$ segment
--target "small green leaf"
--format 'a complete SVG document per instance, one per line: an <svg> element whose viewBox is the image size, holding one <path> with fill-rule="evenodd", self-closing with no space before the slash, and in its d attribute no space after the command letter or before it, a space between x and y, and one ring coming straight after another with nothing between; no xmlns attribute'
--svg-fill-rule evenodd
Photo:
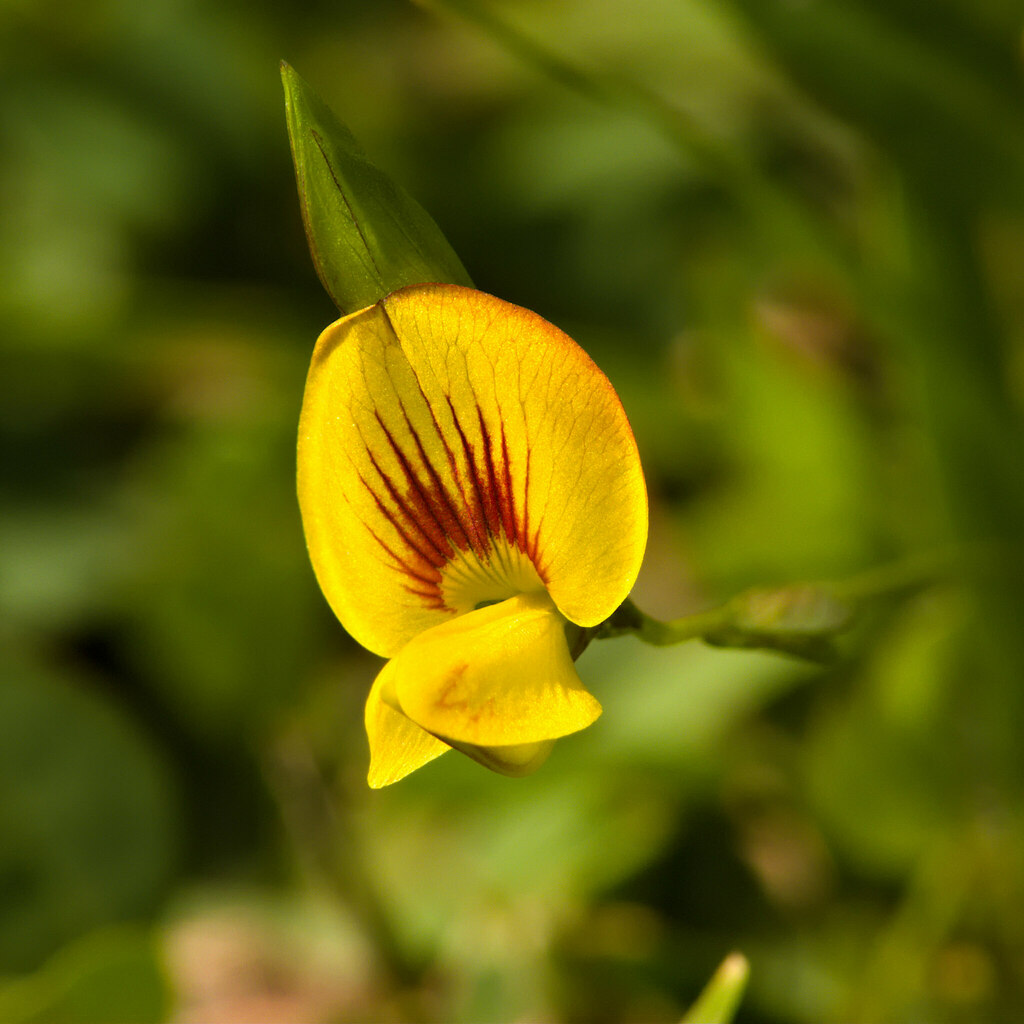
<svg viewBox="0 0 1024 1024"><path fill-rule="evenodd" d="M690 1009L684 1017L681 1024L729 1024L732 1020L744 992L749 974L749 963L741 953L732 953L724 960Z"/></svg>
<svg viewBox="0 0 1024 1024"><path fill-rule="evenodd" d="M349 130L288 64L281 62L288 127L304 223L317 274L339 309L346 313L367 307L401 286L426 282L473 284L460 261L430 215L400 187L366 158Z"/></svg>

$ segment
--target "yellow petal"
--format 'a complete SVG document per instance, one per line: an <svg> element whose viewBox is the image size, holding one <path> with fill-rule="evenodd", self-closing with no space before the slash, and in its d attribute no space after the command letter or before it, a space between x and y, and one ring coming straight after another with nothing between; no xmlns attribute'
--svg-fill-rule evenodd
<svg viewBox="0 0 1024 1024"><path fill-rule="evenodd" d="M310 555L323 591L345 627L362 645L388 657L425 630L490 601L546 589L564 616L585 627L602 621L625 599L640 567L647 531L646 494L635 442L618 398L604 375L569 337L531 312L476 291L452 285L422 285L403 289L328 328L317 343L306 387L299 437L299 497Z"/></svg>
<svg viewBox="0 0 1024 1024"><path fill-rule="evenodd" d="M381 788L397 781L449 750L449 746L423 730L400 712L395 710L381 699L382 691L387 688L394 673L394 662L389 662L377 676L367 701L365 711L365 724L370 746L370 763L368 782L371 788Z"/></svg>
<svg viewBox="0 0 1024 1024"><path fill-rule="evenodd" d="M481 747L463 743L453 743L454 747L482 765L498 773L513 777L521 777L536 771L547 759L554 745L554 739L537 743L503 746Z"/></svg>
<svg viewBox="0 0 1024 1024"><path fill-rule="evenodd" d="M601 706L581 684L570 656L563 628L564 621L546 594L521 595L501 603L472 612L434 628L413 639L393 660L390 697L403 713L428 732L463 750L468 746L484 748L513 747L543 743L587 727L601 714ZM532 761L539 751L507 751L509 764Z"/></svg>

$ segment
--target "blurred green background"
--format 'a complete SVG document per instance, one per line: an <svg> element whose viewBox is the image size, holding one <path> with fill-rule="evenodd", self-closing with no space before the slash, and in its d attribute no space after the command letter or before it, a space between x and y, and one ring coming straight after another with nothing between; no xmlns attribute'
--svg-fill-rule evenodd
<svg viewBox="0 0 1024 1024"><path fill-rule="evenodd" d="M1018 0L456 0L432 8L394 0L283 4L259 0L2 0L0 31L0 1015L5 1022L481 1021L656 1022L678 1020L723 955L740 948L753 968L740 1022L1024 1020L1024 16ZM286 58L346 120L369 153L432 212L481 288L536 310L575 336L616 384L635 427L650 486L653 531L636 603L664 618L697 610L751 585L837 577L920 553L948 550L956 570L941 586L877 605L828 671L768 654L687 646L657 651L628 638L591 645L579 667L606 713L527 780L504 780L453 754L385 792L368 791L361 705L379 663L348 639L321 599L306 558L293 489L295 433L308 353L335 312L311 269L294 192L277 64Z"/></svg>

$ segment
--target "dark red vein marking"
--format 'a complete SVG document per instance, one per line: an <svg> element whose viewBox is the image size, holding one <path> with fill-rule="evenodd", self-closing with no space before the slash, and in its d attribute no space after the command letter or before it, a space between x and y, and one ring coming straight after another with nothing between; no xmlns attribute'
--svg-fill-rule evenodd
<svg viewBox="0 0 1024 1024"><path fill-rule="evenodd" d="M430 590L431 596L440 596L439 585L442 577L440 571L428 566L421 573L399 554L375 531L368 524L364 524L369 533L402 572L410 578L421 583Z"/></svg>
<svg viewBox="0 0 1024 1024"><path fill-rule="evenodd" d="M444 601L440 594L440 589L438 588L427 591L420 590L413 586L406 584L402 586L406 592L416 597L423 599L428 608L437 610L454 611Z"/></svg>
<svg viewBox="0 0 1024 1024"><path fill-rule="evenodd" d="M531 461L528 447L524 478L524 510L522 526L523 538L523 549L542 581L547 585L547 573L540 563L539 552L539 536L543 513L531 537L530 533L529 512L529 486Z"/></svg>
<svg viewBox="0 0 1024 1024"><path fill-rule="evenodd" d="M372 455L368 452L370 460L392 498L399 504L403 522L399 522L395 515L365 478L357 471L357 477L373 499L379 511L396 529L409 549L428 565L437 570L446 564L447 559L435 547L433 555L426 551L416 542L404 526L411 525L418 528L418 524L398 497L390 481L382 472ZM424 538L429 542L429 537L423 534Z"/></svg>
<svg viewBox="0 0 1024 1024"><path fill-rule="evenodd" d="M373 484L357 470L356 475L382 516L392 524L401 542L398 552L367 524L368 531L395 566L408 579L402 589L432 609L451 611L442 594L443 571L458 551L472 550L483 565L490 563L494 542L502 539L528 556L543 581L546 575L538 563L539 528L530 533L529 498L531 451L526 446L522 499L517 501L506 429L499 417L497 428L500 433L490 431L480 404L475 402L480 441L471 438L461 420L450 395L444 394L460 444L449 444L450 430L442 430L436 411L414 371L414 376L452 478L447 485L427 451L422 434L415 428L405 404L395 395L412 443L388 426L378 409L373 414L398 468L387 472L357 428L362 445L379 481ZM457 453L461 443L463 466Z"/></svg>
<svg viewBox="0 0 1024 1024"><path fill-rule="evenodd" d="M387 544L370 526L366 524L366 529L381 547L394 561L398 569L411 579L423 585L422 589L405 583L402 587L409 593L426 601L428 607L432 609L454 611L446 605L442 596L440 586L442 578L441 573L433 569L430 576L426 577L418 573Z"/></svg>
<svg viewBox="0 0 1024 1024"><path fill-rule="evenodd" d="M480 558L484 558L491 548L486 537L489 533L493 535L494 531L490 530L485 508L483 493L478 474L473 446L468 440L461 424L450 396L445 395L453 420L454 425L460 437L474 494L476 499L476 507L467 501L467 508L474 526L474 530L480 542L480 551L474 544L474 550Z"/></svg>
<svg viewBox="0 0 1024 1024"><path fill-rule="evenodd" d="M425 492L430 501L432 514L444 532L446 537L454 546L463 551L471 546L467 532L462 523L457 506L425 450L421 437L413 426L405 406L399 398L399 405L407 427L416 445L420 460L430 479L431 486ZM458 478L453 467L453 476L457 483ZM444 444L444 438L439 434L440 439ZM434 419L435 429L437 425Z"/></svg>
<svg viewBox="0 0 1024 1024"><path fill-rule="evenodd" d="M425 406L429 412L437 436L443 446L450 471L462 503L453 500L438 479L438 485L453 510L468 545L482 562L488 559L491 547L481 499L472 446L468 444L449 394L445 396L455 426L459 433L466 458L470 486L467 487L466 474L460 471L457 458L448 442L446 432L442 429L433 405L426 393L418 374L410 363L410 368ZM461 508L466 511L466 519L457 511ZM475 508L471 497L476 498ZM428 459L423 460L433 468ZM419 444L418 434L413 432Z"/></svg>
<svg viewBox="0 0 1024 1024"><path fill-rule="evenodd" d="M466 491L463 476L459 470L458 461L441 428L434 410L420 386L420 390L430 414L436 432L444 448L447 460L452 477L459 489L459 495L462 500L461 505L469 515L468 523L458 516L459 523L468 545L478 557L483 557L488 549L487 539L479 531L479 517L474 516ZM452 502L453 508L459 508L458 503Z"/></svg>
<svg viewBox="0 0 1024 1024"><path fill-rule="evenodd" d="M530 550L529 535L529 484L531 452L527 445L524 473L523 502L521 525L521 535L517 538L520 548L535 562Z"/></svg>
<svg viewBox="0 0 1024 1024"><path fill-rule="evenodd" d="M493 537L497 538L505 527L507 538L511 540L504 514L494 460L491 437L486 425L481 408L477 402L476 408L484 459L484 467L487 487L484 493L486 504L486 515L489 531Z"/></svg>
<svg viewBox="0 0 1024 1024"><path fill-rule="evenodd" d="M450 560L454 553L444 526L436 515L419 478L412 468L407 457L384 422L379 412L375 410L375 417L401 468L408 486L405 495L407 501L411 501L415 510L411 517L417 528L426 536L442 558L442 563ZM381 471L372 453L368 448L368 453L376 468Z"/></svg>
<svg viewBox="0 0 1024 1024"><path fill-rule="evenodd" d="M369 460L382 484L396 506L405 527L400 524L395 514L383 501L380 496L357 469L356 472L362 484L373 496L380 510L395 526L410 546L414 548L428 561L437 568L443 565L452 553L444 550L423 526L420 517L409 507L410 491L403 498L391 477L378 462L361 429L357 425L356 429L363 447ZM420 535L432 553L422 551L410 535L408 527L414 528Z"/></svg>
<svg viewBox="0 0 1024 1024"><path fill-rule="evenodd" d="M503 474L501 479L503 500L502 507L505 532L507 540L518 547L523 548L519 541L519 521L516 511L516 506L506 434L503 421L499 421L501 436L501 458Z"/></svg>

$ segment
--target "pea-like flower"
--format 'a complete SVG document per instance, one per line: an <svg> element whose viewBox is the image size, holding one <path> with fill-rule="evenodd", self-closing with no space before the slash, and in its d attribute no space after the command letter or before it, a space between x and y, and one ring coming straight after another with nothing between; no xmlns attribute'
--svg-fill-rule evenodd
<svg viewBox="0 0 1024 1024"><path fill-rule="evenodd" d="M298 492L308 547L319 584L341 623L359 643L389 660L373 684L364 713L371 753L369 785L389 785L453 747L502 774L523 775L543 762L555 739L587 727L602 710L580 681L571 654L583 631L604 621L624 601L639 571L647 534L647 497L636 444L621 404L607 378L571 338L532 312L467 287L429 284L404 288L326 328L316 345L305 391L298 448Z"/></svg>

